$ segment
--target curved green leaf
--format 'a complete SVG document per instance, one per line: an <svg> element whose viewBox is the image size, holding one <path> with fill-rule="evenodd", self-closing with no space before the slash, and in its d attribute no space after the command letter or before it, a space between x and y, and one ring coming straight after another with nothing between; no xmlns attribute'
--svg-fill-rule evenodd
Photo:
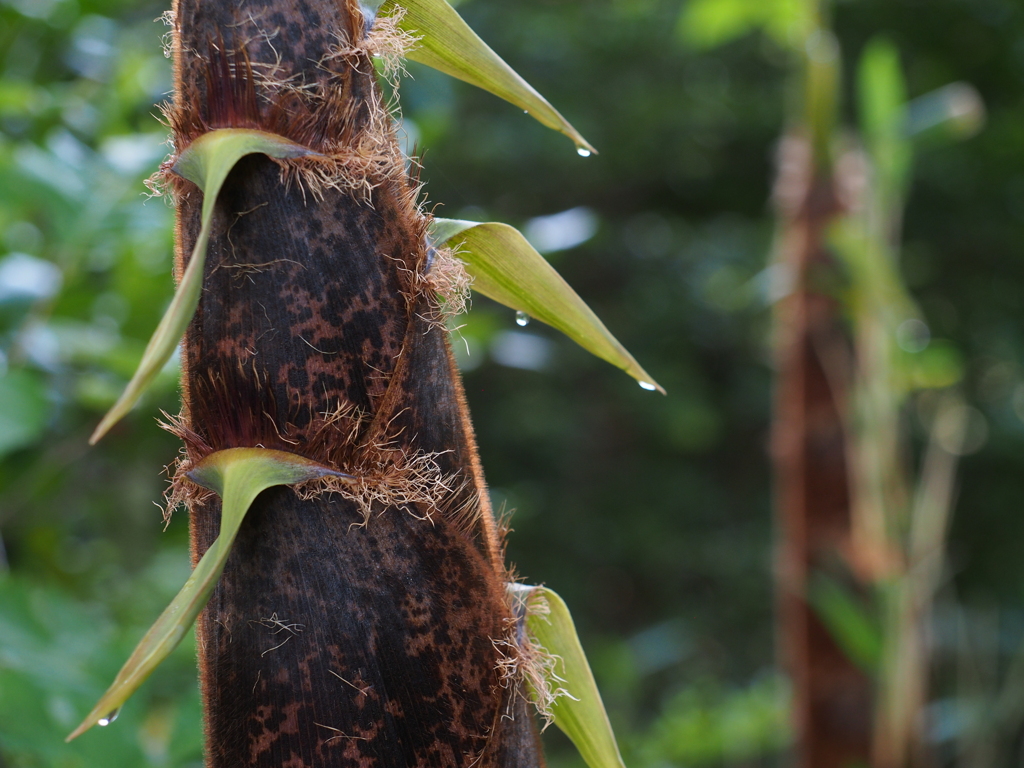
<svg viewBox="0 0 1024 768"><path fill-rule="evenodd" d="M564 601L551 589L512 583L507 586L519 615L525 615L527 633L532 644L553 657L557 661L549 683L553 689L562 688L569 694L557 696L549 709L552 720L572 741L589 768L624 768L624 764L594 678L578 637L571 615Z"/></svg>
<svg viewBox="0 0 1024 768"><path fill-rule="evenodd" d="M472 288L502 304L525 313L563 332L590 352L627 372L646 389L664 391L607 329L600 320L548 262L533 248L517 229L502 223L486 223L434 218L431 227L431 237L434 243L457 246L458 257L466 263L467 271L473 279Z"/></svg>
<svg viewBox="0 0 1024 768"><path fill-rule="evenodd" d="M111 685L85 719L65 740L70 741L95 725L111 723L121 706L178 644L207 602L223 570L234 539L249 508L260 492L273 486L294 484L326 476L349 477L303 457L285 452L256 448L237 448L214 452L207 457L188 475L195 483L219 493L223 501L219 536L209 548L181 590L142 639Z"/></svg>
<svg viewBox="0 0 1024 768"><path fill-rule="evenodd" d="M596 154L596 150L549 103L506 63L473 31L446 0L386 0L379 11L383 15L392 14L397 6L406 11L398 26L420 38L417 46L406 57L490 92L523 109L544 125L564 134L574 141L581 156Z"/></svg>
<svg viewBox="0 0 1024 768"><path fill-rule="evenodd" d="M883 654L883 634L877 618L871 615L852 593L839 582L823 573L813 575L808 590L808 599L817 614L848 658L856 664L868 675L877 675Z"/></svg>
<svg viewBox="0 0 1024 768"><path fill-rule="evenodd" d="M138 367L122 395L97 426L90 438L90 444L95 444L129 411L170 358L195 312L201 292L207 246L210 238L213 209L219 191L230 171L241 158L249 154L260 153L279 159L289 159L316 154L311 150L277 135L255 130L235 129L219 129L205 134L183 150L172 170L197 185L204 193L200 232L193 251L173 299L148 344Z"/></svg>

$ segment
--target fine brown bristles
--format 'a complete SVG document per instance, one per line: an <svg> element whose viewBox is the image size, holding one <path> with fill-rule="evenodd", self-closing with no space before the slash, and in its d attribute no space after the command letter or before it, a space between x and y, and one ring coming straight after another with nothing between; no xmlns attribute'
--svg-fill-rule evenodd
<svg viewBox="0 0 1024 768"><path fill-rule="evenodd" d="M257 98L251 62L245 46L228 53L225 47L223 36L220 34L216 45L211 41L208 47L209 65L206 72L208 103L206 127L210 129L230 127L264 129L263 120Z"/></svg>
<svg viewBox="0 0 1024 768"><path fill-rule="evenodd" d="M164 492L163 520L165 528L169 525L174 511L180 506L203 503L213 496L213 492L192 482L186 475L196 464L212 452L212 448L194 431L188 425L184 415L171 415L162 410L163 419L157 423L161 428L179 438L183 444L178 456L164 469L170 481Z"/></svg>
<svg viewBox="0 0 1024 768"><path fill-rule="evenodd" d="M373 514L385 514L389 509L401 510L419 519L433 521L435 516L447 514L447 507L466 489L466 481L456 473L445 474L437 462L438 454L415 453L410 455L401 449L389 450L385 447L375 447L364 452L359 466L349 470L356 473L356 481L326 477L304 483L294 488L301 499L311 499L327 493L336 493L356 504L363 516L361 525L365 526Z"/></svg>
<svg viewBox="0 0 1024 768"><path fill-rule="evenodd" d="M410 50L415 48L421 37L402 29L400 23L406 14L406 9L396 6L390 15L377 17L364 38L354 45L340 44L338 48L326 56L323 61L344 60L357 67L364 61L376 56L380 63L380 73L393 88L397 89L399 78L403 71L403 60Z"/></svg>
<svg viewBox="0 0 1024 768"><path fill-rule="evenodd" d="M450 248L433 248L428 251L428 263L423 280L426 286L441 298L440 314L446 320L465 313L470 309L472 279L468 274L464 264Z"/></svg>
<svg viewBox="0 0 1024 768"><path fill-rule="evenodd" d="M166 108L165 114L173 134L175 148L178 152L204 133L217 128L250 128L277 134L324 154L353 141L354 133L366 124L374 99L351 98L352 72L369 65L368 54L364 53L361 60L349 56L341 66L331 67L328 57L316 67L316 80L309 82L306 75L287 72L271 41L278 33L261 29L250 15L255 34L245 39L234 29L230 39L225 39L223 30L218 29L215 38L206 40L202 71L203 90ZM348 40L350 35L337 30L335 37ZM250 46L262 52L254 59Z"/></svg>
<svg viewBox="0 0 1024 768"><path fill-rule="evenodd" d="M540 730L546 729L553 721L553 705L558 698L565 696L573 698L571 693L560 684L567 682L559 674L560 666L564 666L562 658L551 653L537 642L529 632L527 622L528 617L535 616L545 621L550 612L550 608L540 589L528 590L508 594L512 615L505 619L505 634L499 638L492 638L492 645L498 653L497 670L501 687L512 690L512 695L506 699L506 717L511 718L515 699L521 697L533 705L544 724Z"/></svg>
<svg viewBox="0 0 1024 768"><path fill-rule="evenodd" d="M229 43L218 29L217 38L207 42L203 71L204 92L198 102L183 101L161 108L172 133L173 154L149 183L155 194L166 188L178 194L184 182L170 171L179 156L191 143L208 132L224 128L259 130L281 136L313 150L316 154L296 160L278 162L285 182L298 181L316 197L330 187L359 193L369 203L371 191L387 179L403 179L405 160L392 134L390 122L393 105L384 105L378 91L353 99L354 74L372 72L372 57L380 49L386 77L395 78L402 55L416 40L397 28L397 17L384 17L367 37L351 45L344 34L335 34L340 44L315 65L319 78L313 82L284 72L280 61L256 62L247 47L263 40L268 46L272 36L263 31L249 42Z"/></svg>
<svg viewBox="0 0 1024 768"><path fill-rule="evenodd" d="M442 454L409 451L395 442L360 444L360 435L369 420L350 404L340 404L333 412L318 415L304 433L313 435L308 441L301 438L303 434L288 424L283 435L275 428L276 440L254 438L248 430L256 425L237 418L247 409L234 409L231 413L236 417L226 422L244 430L235 434L249 434L248 438L236 437L237 447L255 445L293 452L350 475L356 479L326 476L294 486L296 493L304 500L335 492L356 504L363 515L363 526L374 513L380 514L391 508L399 508L416 517L431 520L436 515L445 515L459 528L470 525L478 510L478 501L470 490L468 480L457 472L445 472L437 461ZM188 426L183 416L170 416L165 411L161 427L181 439L184 444L180 456L166 469L172 480L165 494L165 524L179 505L208 500L210 492L194 483L187 475L200 462L215 451L204 438Z"/></svg>

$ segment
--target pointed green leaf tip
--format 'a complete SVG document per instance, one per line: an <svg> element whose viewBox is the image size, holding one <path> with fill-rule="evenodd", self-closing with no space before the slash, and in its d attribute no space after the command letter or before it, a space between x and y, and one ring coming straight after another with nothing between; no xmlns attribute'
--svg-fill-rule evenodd
<svg viewBox="0 0 1024 768"><path fill-rule="evenodd" d="M379 11L383 15L390 15L398 6L406 11L399 22L400 28L420 38L418 45L406 55L410 59L426 65L485 90L523 109L544 125L568 136L576 145L578 153L583 156L597 154L595 150L575 128L481 39L473 31L446 0L386 0Z"/></svg>
<svg viewBox="0 0 1024 768"><path fill-rule="evenodd" d="M111 685L85 719L65 740L70 741L97 724L106 725L124 703L178 644L207 602L223 570L234 539L249 508L260 492L273 486L295 484L327 476L346 478L350 477L300 456L284 452L257 448L234 448L211 453L188 476L196 483L218 493L223 501L219 536L204 555L182 589L142 639Z"/></svg>
<svg viewBox="0 0 1024 768"><path fill-rule="evenodd" d="M570 738L589 768L624 768L624 764L594 678L578 637L570 612L561 597L547 588L511 583L507 587L517 615L525 617L527 635L531 644L554 660L554 667L547 672L549 686L553 690L564 689L564 694L555 697L549 712L555 725Z"/></svg>
<svg viewBox="0 0 1024 768"><path fill-rule="evenodd" d="M209 241L214 204L226 177L241 158L249 154L260 153L279 159L290 159L317 154L311 150L277 135L255 130L219 129L203 135L182 151L172 169L177 174L196 184L204 193L201 217L201 229L192 254L173 299L148 344L138 368L122 395L101 421L90 438L90 444L95 444L130 410L170 358L195 312L201 292L207 246Z"/></svg>
<svg viewBox="0 0 1024 768"><path fill-rule="evenodd" d="M590 352L623 370L638 381L643 388L666 393L608 330L601 321L545 259L533 248L519 231L503 223L487 223L435 218L431 225L431 238L436 245L457 246L457 255L466 265L467 272L473 279L472 288L490 298L539 320L561 331Z"/></svg>

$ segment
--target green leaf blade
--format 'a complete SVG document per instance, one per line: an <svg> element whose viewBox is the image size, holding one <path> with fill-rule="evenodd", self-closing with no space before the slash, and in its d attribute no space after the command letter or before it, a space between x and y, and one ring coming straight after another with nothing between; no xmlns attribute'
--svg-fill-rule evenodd
<svg viewBox="0 0 1024 768"><path fill-rule="evenodd" d="M30 445L41 438L45 431L50 409L45 390L45 380L34 372L24 369L14 369L0 376L0 458L8 453Z"/></svg>
<svg viewBox="0 0 1024 768"><path fill-rule="evenodd" d="M408 58L485 90L523 109L542 124L567 136L576 144L579 154L586 156L597 153L591 144L545 99L492 50L468 25L446 0L386 0L381 9L381 14L391 14L399 7L406 11L398 24L402 29L419 37L419 45L407 54Z"/></svg>
<svg viewBox="0 0 1024 768"><path fill-rule="evenodd" d="M623 370L638 381L644 388L666 393L608 330L601 321L557 272L526 240L519 231L503 223L482 223L434 218L431 231L434 242L458 246L457 254L466 264L467 271L473 279L472 288L504 305L525 313L561 331L590 352Z"/></svg>
<svg viewBox="0 0 1024 768"><path fill-rule="evenodd" d="M550 713L556 726L570 738L589 768L625 768L602 700L567 606L558 594L547 588L510 583L509 588L513 598L525 603L525 616L527 632L531 640L556 659L556 679L551 681L552 687L562 687L570 694L557 696L551 706ZM530 610L538 603L546 605L547 611Z"/></svg>
<svg viewBox="0 0 1024 768"><path fill-rule="evenodd" d="M220 129L203 135L184 150L174 166L174 172L196 184L204 193L200 232L190 259L172 301L147 345L137 369L121 396L100 422L88 441L94 445L132 408L170 358L193 317L201 294L206 252L210 236L215 201L227 176L240 159L248 154L261 153L277 159L290 159L317 154L307 148L276 135L256 130Z"/></svg>
<svg viewBox="0 0 1024 768"><path fill-rule="evenodd" d="M218 492L223 499L220 532L178 594L143 637L110 686L84 720L65 740L70 741L104 720L108 721L179 643L207 603L225 566L233 541L250 506L262 490L279 485L291 485L329 475L344 478L349 477L303 457L284 452L255 448L235 448L212 453L189 474L195 482Z"/></svg>
<svg viewBox="0 0 1024 768"><path fill-rule="evenodd" d="M883 209L900 207L899 199L906 189L912 158L912 145L906 134L906 87L901 68L898 49L893 42L882 36L876 36L870 40L861 56L857 72L861 129L878 179L879 192Z"/></svg>
<svg viewBox="0 0 1024 768"><path fill-rule="evenodd" d="M808 598L815 611L849 659L859 666L865 673L872 676L878 674L883 653L883 633L877 619L869 614L852 593L837 581L823 574L816 574L812 579L808 592Z"/></svg>

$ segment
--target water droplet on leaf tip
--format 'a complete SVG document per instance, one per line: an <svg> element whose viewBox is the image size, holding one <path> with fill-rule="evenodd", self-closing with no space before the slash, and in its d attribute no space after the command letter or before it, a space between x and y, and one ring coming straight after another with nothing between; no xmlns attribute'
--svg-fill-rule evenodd
<svg viewBox="0 0 1024 768"><path fill-rule="evenodd" d="M583 147L578 147L577 150L578 155L582 157L587 157L591 156L592 152L590 150Z"/></svg>
<svg viewBox="0 0 1024 768"><path fill-rule="evenodd" d="M516 313L515 317L517 325L524 327L528 325L531 318L524 312L519 309Z"/></svg>
<svg viewBox="0 0 1024 768"><path fill-rule="evenodd" d="M639 381L639 386L643 389L649 391L654 391L657 389L656 385L650 382L644 381Z"/></svg>
<svg viewBox="0 0 1024 768"><path fill-rule="evenodd" d="M116 709L105 716L99 719L97 722L98 725L104 727L109 725L113 723L118 718L119 714L119 709Z"/></svg>

